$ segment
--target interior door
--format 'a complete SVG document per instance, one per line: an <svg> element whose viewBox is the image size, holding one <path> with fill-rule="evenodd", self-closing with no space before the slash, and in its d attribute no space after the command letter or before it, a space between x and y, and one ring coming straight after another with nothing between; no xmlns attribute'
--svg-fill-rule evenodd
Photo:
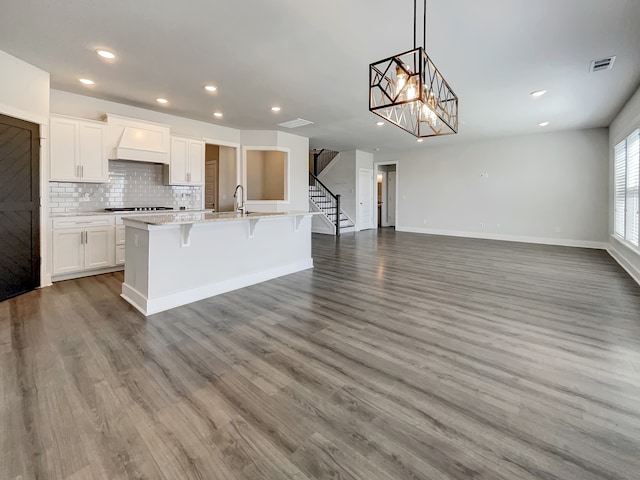
<svg viewBox="0 0 640 480"><path fill-rule="evenodd" d="M205 209L217 209L218 187L218 164L217 160L207 160L205 168Z"/></svg>
<svg viewBox="0 0 640 480"><path fill-rule="evenodd" d="M396 172L388 172L387 177L387 222L388 226L396 227L396 191L397 187L396 180Z"/></svg>
<svg viewBox="0 0 640 480"><path fill-rule="evenodd" d="M357 220L360 230L374 228L373 187L373 170L360 169L359 174L358 203L359 202L358 218Z"/></svg>
<svg viewBox="0 0 640 480"><path fill-rule="evenodd" d="M0 115L0 301L36 289L40 284L39 200L39 158L40 152L39 137L39 126L28 122Z"/></svg>

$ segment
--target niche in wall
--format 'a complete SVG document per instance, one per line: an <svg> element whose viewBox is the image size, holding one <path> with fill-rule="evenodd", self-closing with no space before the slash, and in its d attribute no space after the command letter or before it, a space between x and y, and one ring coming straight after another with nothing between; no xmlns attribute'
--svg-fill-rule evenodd
<svg viewBox="0 0 640 480"><path fill-rule="evenodd" d="M244 171L246 175L246 201L271 203L274 202L288 202L289 198L289 152L286 150L257 148L253 149L248 146L245 150L245 166Z"/></svg>

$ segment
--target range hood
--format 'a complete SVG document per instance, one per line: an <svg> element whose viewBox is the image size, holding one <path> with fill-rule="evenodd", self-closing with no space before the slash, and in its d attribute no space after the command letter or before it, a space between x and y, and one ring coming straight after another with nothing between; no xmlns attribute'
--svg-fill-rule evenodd
<svg viewBox="0 0 640 480"><path fill-rule="evenodd" d="M170 134L170 128L166 125L154 123L108 114L106 117L108 126L111 151L109 155L109 159L134 161L169 164Z"/></svg>

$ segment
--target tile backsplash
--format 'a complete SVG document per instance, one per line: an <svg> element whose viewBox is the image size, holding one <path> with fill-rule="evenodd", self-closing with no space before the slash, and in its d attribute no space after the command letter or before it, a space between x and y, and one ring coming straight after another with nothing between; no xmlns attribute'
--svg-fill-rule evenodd
<svg viewBox="0 0 640 480"><path fill-rule="evenodd" d="M189 209L200 209L202 205L202 187L196 186L168 186L163 184L163 165L147 163L115 160L109 160L109 184L101 184L66 182L49 182L49 193L50 211L52 215L63 213L78 213L102 210L109 207L136 206L164 206L178 208L183 206Z"/></svg>

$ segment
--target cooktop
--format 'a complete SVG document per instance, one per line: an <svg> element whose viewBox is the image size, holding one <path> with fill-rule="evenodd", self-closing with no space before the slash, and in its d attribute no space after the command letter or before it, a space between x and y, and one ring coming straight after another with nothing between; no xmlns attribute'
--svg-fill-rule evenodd
<svg viewBox="0 0 640 480"><path fill-rule="evenodd" d="M125 211L147 211L170 210L175 210L171 207L153 206L146 206L144 207L113 207L105 208L105 211L116 212Z"/></svg>

